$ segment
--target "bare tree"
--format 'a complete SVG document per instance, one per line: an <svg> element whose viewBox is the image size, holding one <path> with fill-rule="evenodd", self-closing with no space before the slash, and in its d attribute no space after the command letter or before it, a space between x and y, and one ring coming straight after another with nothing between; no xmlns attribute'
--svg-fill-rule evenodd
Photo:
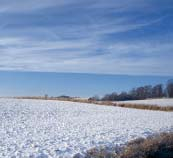
<svg viewBox="0 0 173 158"><path fill-rule="evenodd" d="M96 95L88 99L90 101L99 101L100 99L98 95Z"/></svg>
<svg viewBox="0 0 173 158"><path fill-rule="evenodd" d="M152 88L152 97L155 98L160 98L164 96L163 88L162 84L159 84L157 85Z"/></svg>
<svg viewBox="0 0 173 158"><path fill-rule="evenodd" d="M44 97L46 101L48 98L48 94L44 94L46 95Z"/></svg>
<svg viewBox="0 0 173 158"><path fill-rule="evenodd" d="M173 80L169 80L171 81L168 81L166 89L167 89L167 94L169 98L173 98Z"/></svg>

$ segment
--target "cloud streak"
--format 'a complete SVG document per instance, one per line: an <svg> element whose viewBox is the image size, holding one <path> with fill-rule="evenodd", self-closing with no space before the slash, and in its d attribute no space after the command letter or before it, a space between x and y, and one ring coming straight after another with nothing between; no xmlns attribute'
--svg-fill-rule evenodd
<svg viewBox="0 0 173 158"><path fill-rule="evenodd" d="M146 1L142 0L138 1L134 0L121 1L117 0L101 1L96 0L92 1L75 0L65 1L46 0L42 1L38 0L33 0L25 2L20 0L16 0L10 3L8 1L0 1L0 18L1 22L0 31L0 70L34 71L53 72L75 72L98 73L125 74L140 74L173 75L172 65L173 38L171 16L170 1L166 0L164 3L159 0L156 6L155 1L151 0ZM149 12L144 12L147 7Z"/></svg>

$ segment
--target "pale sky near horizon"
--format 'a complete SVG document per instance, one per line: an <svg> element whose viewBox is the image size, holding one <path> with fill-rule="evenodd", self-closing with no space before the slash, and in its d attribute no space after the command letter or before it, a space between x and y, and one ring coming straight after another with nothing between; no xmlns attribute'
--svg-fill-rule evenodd
<svg viewBox="0 0 173 158"><path fill-rule="evenodd" d="M55 96L66 95L80 97L90 97L96 95L102 96L108 93L116 92L120 93L122 91L128 91L139 86L150 85L162 84L165 86L168 80L173 78L173 76L147 76L125 75L115 75L97 74L67 73L63 73L31 72L18 72L4 71L0 71L0 96L44 96L46 93L50 96Z"/></svg>

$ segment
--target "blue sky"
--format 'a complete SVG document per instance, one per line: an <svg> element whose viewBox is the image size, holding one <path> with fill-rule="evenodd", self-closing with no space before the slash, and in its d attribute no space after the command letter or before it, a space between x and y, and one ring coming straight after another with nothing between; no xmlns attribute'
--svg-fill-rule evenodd
<svg viewBox="0 0 173 158"><path fill-rule="evenodd" d="M173 76L173 1L171 0L82 0L30 0L26 1L22 0L0 0L0 71L4 72L11 71L13 76L15 72L37 72L68 73L81 73L125 75L142 75ZM6 74L0 73L1 77Z"/></svg>
<svg viewBox="0 0 173 158"><path fill-rule="evenodd" d="M82 0L31 0L27 1L19 0L0 0L0 63L0 70L32 71L51 72L72 72L93 73L147 75L168 75L173 74L173 19L173 0Z"/></svg>
<svg viewBox="0 0 173 158"><path fill-rule="evenodd" d="M128 91L133 88L138 86L147 85L155 85L159 83L164 84L172 77L170 76L147 76L115 75L93 74L70 73L66 73L34 72L9 72L5 71L0 73L0 96L44 96L46 93L50 96L68 95L72 96L89 97L96 95L102 96L107 93L115 92Z"/></svg>

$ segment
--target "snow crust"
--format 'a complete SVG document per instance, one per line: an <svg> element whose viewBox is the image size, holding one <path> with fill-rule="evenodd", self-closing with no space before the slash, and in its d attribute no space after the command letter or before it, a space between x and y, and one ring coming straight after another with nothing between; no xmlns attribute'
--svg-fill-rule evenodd
<svg viewBox="0 0 173 158"><path fill-rule="evenodd" d="M163 98L165 99L152 99L140 100L126 101L120 101L116 103L125 103L134 104L138 104L141 105L139 104L147 105L151 105L155 106L154 105L161 106L165 107L163 106L173 106L173 99L169 99Z"/></svg>
<svg viewBox="0 0 173 158"><path fill-rule="evenodd" d="M5 158L54 158L65 157L69 158L78 153L83 153L88 149L98 146L111 146L123 144L128 141L140 137L145 137L156 132L171 131L173 128L173 112L166 112L143 110L132 109L108 106L95 105L82 103L76 103L59 101L29 100L7 99L0 99L0 157Z"/></svg>

